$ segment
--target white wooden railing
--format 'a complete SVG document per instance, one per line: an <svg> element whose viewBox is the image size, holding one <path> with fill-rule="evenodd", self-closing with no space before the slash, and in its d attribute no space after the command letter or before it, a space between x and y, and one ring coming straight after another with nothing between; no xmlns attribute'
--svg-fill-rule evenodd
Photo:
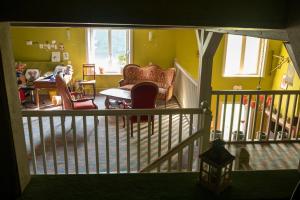
<svg viewBox="0 0 300 200"><path fill-rule="evenodd" d="M202 110L198 108L190 108L188 109L167 109L125 110L99 110L65 111L22 111L25 138L27 147L28 158L30 162L31 170L31 174L79 174L102 173L125 173L138 172L168 152L174 147L190 136L195 132L192 127L193 121L193 115L197 115L202 116ZM177 171L176 165L180 165L182 171L191 169L189 163L193 163L197 156L190 151L197 151L197 147L193 146L189 151L183 150L182 158L178 162L170 158L167 166L161 166L160 171ZM130 116L137 116L138 123L134 124L133 137L130 136ZM154 133L152 136L151 127L151 116L154 116ZM144 122L140 122L141 116L147 116L148 121ZM125 129L122 120L125 115ZM183 117L185 114L188 118Z"/></svg>
<svg viewBox="0 0 300 200"><path fill-rule="evenodd" d="M199 155L206 149L201 148L199 144L203 143L202 142L200 137L205 135L206 134L210 134L206 132L208 130L211 120L211 113L209 110L205 110L209 112L202 113L204 114L201 117L200 124L201 122L200 128L201 129L192 134L181 142L182 143L179 143L175 146L169 151L165 154L158 158L150 164L140 171L141 172L159 172L161 167L167 165L168 167L167 168L169 172L171 168L170 164L170 160L177 160L177 171L181 172L182 170L182 156L184 149L187 149L187 155L188 153L187 161L188 165L186 171L199 171L200 167L200 162ZM195 147L194 149L195 144L197 147L197 151L195 154ZM196 154L196 158L194 157Z"/></svg>
<svg viewBox="0 0 300 200"><path fill-rule="evenodd" d="M221 138L229 143L245 143L268 142L286 142L299 141L299 127L300 123L299 110L299 90L274 90L270 91L254 90L231 90L229 91L212 91L212 101L211 103L213 115L213 119L212 130L210 139Z"/></svg>

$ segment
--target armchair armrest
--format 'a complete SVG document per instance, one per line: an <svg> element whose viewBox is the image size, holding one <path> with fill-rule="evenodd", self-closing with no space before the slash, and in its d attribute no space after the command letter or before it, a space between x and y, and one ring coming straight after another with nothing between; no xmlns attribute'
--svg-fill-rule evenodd
<svg viewBox="0 0 300 200"><path fill-rule="evenodd" d="M126 83L127 82L123 79L122 79L119 81L119 85L120 87L125 85Z"/></svg>
<svg viewBox="0 0 300 200"><path fill-rule="evenodd" d="M167 101L172 98L173 94L174 86L172 85L169 86L165 89L167 89L166 96L166 101Z"/></svg>
<svg viewBox="0 0 300 200"><path fill-rule="evenodd" d="M83 102L91 100L91 101L95 100L92 98L82 98L80 99L72 100L72 102Z"/></svg>

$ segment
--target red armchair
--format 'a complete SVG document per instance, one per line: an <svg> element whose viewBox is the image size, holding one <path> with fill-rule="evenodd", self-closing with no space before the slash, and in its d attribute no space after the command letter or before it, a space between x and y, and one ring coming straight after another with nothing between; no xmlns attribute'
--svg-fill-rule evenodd
<svg viewBox="0 0 300 200"><path fill-rule="evenodd" d="M124 106L124 108L139 109L148 109L155 108L156 106L156 99L158 95L158 87L155 83L149 82L142 82L133 86L131 90L131 104L127 103L128 102L123 102ZM137 116L129 116L131 131L131 136L133 136L133 124L138 122L137 121ZM144 115L140 116L140 122L148 122L148 117L147 115ZM151 119L151 123L152 135L154 132L154 117L152 114ZM123 116L124 128L125 126L125 119Z"/></svg>
<svg viewBox="0 0 300 200"><path fill-rule="evenodd" d="M72 109L76 110L81 109L98 109L98 106L94 103L94 99L92 98L83 98L81 94L81 93L74 92L70 92L67 86L65 80L60 76L62 75L57 75L56 78L56 84L57 90L62 99L63 107L63 108L68 110ZM82 98L77 99L74 97L79 96Z"/></svg>

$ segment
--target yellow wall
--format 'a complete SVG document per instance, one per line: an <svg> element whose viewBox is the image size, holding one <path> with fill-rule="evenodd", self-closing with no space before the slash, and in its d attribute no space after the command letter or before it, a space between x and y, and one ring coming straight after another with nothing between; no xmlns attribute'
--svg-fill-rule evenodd
<svg viewBox="0 0 300 200"><path fill-rule="evenodd" d="M172 67L174 62L175 52L174 31L170 30L157 30L141 29L137 29L133 31L133 53L134 51L133 57L134 63L143 66L147 65L150 63L158 65L164 68ZM152 42L148 38L149 32L152 32Z"/></svg>
<svg viewBox="0 0 300 200"><path fill-rule="evenodd" d="M193 29L179 29L175 31L175 35L176 53L176 61L195 79L199 78L198 77L198 48L195 30Z"/></svg>
<svg viewBox="0 0 300 200"><path fill-rule="evenodd" d="M36 68L40 68L42 72L52 71L56 64L50 62L51 58L51 53L52 52L40 49L36 46L28 46L24 43L28 40L42 42L55 40L59 43L63 43L65 47L65 51L69 53L71 64L73 65L74 71L73 80L78 80L82 79L82 64L87 62L86 51L86 32L84 28L69 28L70 32L70 36L69 41L67 35L67 28L41 28L19 27L12 27L11 31L12 35L12 40L14 55L16 61L27 61L28 67ZM173 66L173 62L175 55L174 33L170 30L135 29L133 32L133 63L138 64L143 66L147 65L151 62L165 68ZM123 77L120 75L100 75L96 77L97 84L96 86L99 91L104 88L117 87L118 85L118 81ZM153 37L152 41L148 40L148 34L151 30ZM34 64L28 61L35 61Z"/></svg>
<svg viewBox="0 0 300 200"><path fill-rule="evenodd" d="M285 90L280 87L280 86L283 75L286 74L288 67L288 63L284 63L280 68L275 71L274 80L272 85L272 89L275 90ZM288 86L287 90L299 90L300 88L300 80L298 74L294 71L295 73L293 81L293 86ZM290 99L290 101L288 111L288 116L291 117L293 108L294 101L294 97L293 95ZM284 45L282 43L281 48L280 55L286 58L289 57L289 56L286 49ZM286 102L287 100L287 96L283 96L282 101L281 109L281 113L285 113ZM278 95L275 99L274 104L275 107L274 108L278 109L279 96ZM296 106L299 107L299 106L300 105ZM298 113L298 112L299 111L295 112Z"/></svg>
<svg viewBox="0 0 300 200"><path fill-rule="evenodd" d="M184 30L176 30L176 57L177 61L194 79L198 79L198 67L197 42L196 37L195 30L191 29ZM234 85L242 85L243 89L256 89L258 85L259 78L251 77L244 78L230 77L223 77L223 62L225 43L224 37L221 41L219 46L214 57L213 63L212 82L212 86L214 90L228 90L232 89ZM265 75L262 79L261 84L262 89L272 89L273 76L268 73L270 71L271 63L271 55L273 50L275 54L279 54L281 46L281 42L273 40L269 40L268 56L265 71ZM277 63L272 63L273 66Z"/></svg>

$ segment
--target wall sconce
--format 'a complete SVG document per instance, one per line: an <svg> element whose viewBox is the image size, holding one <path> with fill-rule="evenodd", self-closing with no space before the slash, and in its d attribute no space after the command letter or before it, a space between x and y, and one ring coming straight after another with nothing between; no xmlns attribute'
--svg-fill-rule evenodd
<svg viewBox="0 0 300 200"><path fill-rule="evenodd" d="M71 33L69 28L67 28L66 31L67 40L70 40L71 38Z"/></svg>
<svg viewBox="0 0 300 200"><path fill-rule="evenodd" d="M153 32L151 30L148 34L148 41L151 42L153 38Z"/></svg>

